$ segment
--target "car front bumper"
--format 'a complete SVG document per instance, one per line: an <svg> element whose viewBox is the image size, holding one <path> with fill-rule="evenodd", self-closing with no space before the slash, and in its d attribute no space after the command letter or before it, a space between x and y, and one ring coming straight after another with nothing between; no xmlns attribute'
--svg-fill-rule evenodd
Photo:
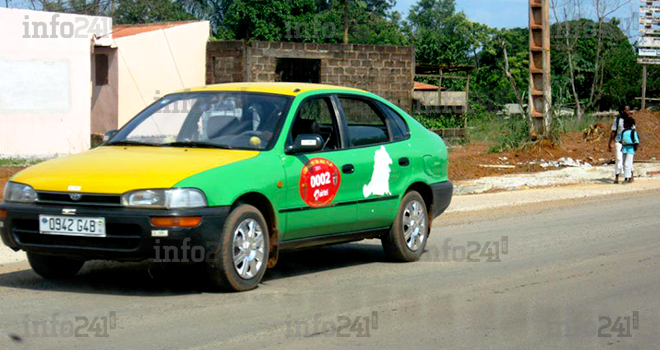
<svg viewBox="0 0 660 350"><path fill-rule="evenodd" d="M217 251L220 234L231 207L220 207L172 210L139 209L118 207L64 206L13 203L1 202L0 209L7 210L7 217L0 221L0 235L4 244L12 249L51 255L56 255L88 260L97 259L125 261L138 261L151 258L172 260L183 262L190 260L192 251L197 256L206 256ZM75 209L75 216L86 217L104 217L106 224L106 237L89 237L43 234L39 232L39 214L63 216L64 208ZM152 226L149 219L153 216L201 216L202 220L198 226L190 228L161 228ZM162 235L162 230L167 230L167 237L153 237L153 233ZM185 254L186 259L180 259Z"/></svg>
<svg viewBox="0 0 660 350"><path fill-rule="evenodd" d="M446 211L450 204L453 196L453 184L447 181L430 185L433 194L433 208L432 206L433 220L439 216Z"/></svg>

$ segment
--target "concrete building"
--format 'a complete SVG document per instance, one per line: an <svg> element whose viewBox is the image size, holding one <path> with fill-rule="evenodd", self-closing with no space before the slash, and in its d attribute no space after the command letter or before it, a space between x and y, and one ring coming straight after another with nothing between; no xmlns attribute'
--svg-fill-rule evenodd
<svg viewBox="0 0 660 350"><path fill-rule="evenodd" d="M172 91L203 85L205 81L206 47L210 31L208 22L177 22L113 27L111 18L0 8L0 107L0 157L45 157L76 153L90 149L90 135L120 127L157 98Z"/></svg>
<svg viewBox="0 0 660 350"><path fill-rule="evenodd" d="M206 84L213 84L235 82L305 82L329 84L354 87L371 91L391 101L407 110L411 110L411 95L415 70L414 48L406 46L342 44L313 44L315 43L221 41L208 43L206 65Z"/></svg>
<svg viewBox="0 0 660 350"><path fill-rule="evenodd" d="M47 156L80 152L90 148L90 126L91 94L90 81L91 63L90 56L93 45L110 45L110 40L101 38L110 32L112 25L110 18L0 8L0 77L0 157L14 157Z"/></svg>
<svg viewBox="0 0 660 350"><path fill-rule="evenodd" d="M113 46L109 49L103 48L95 55L107 55L109 71L107 85L97 79L104 76L93 75L94 79L96 102L93 107L92 120L92 133L101 133L122 126L143 109L165 94L183 89L205 85L206 47L210 32L209 21L192 21L190 22L173 22L138 25L117 25L113 27ZM104 58L95 61L104 64Z"/></svg>

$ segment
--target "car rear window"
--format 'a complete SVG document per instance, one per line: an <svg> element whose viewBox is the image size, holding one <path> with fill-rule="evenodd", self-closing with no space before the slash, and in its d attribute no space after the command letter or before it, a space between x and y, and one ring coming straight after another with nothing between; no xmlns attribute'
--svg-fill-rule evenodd
<svg viewBox="0 0 660 350"><path fill-rule="evenodd" d="M390 121L390 128L392 135L394 141L399 141L403 140L408 139L410 134L409 129L406 123L399 113L398 113L383 103L376 101L376 102L379 107L384 113Z"/></svg>
<svg viewBox="0 0 660 350"><path fill-rule="evenodd" d="M350 146L355 147L385 143L390 141L387 125L384 119L378 111L368 101L360 99L344 97L339 98L348 127Z"/></svg>

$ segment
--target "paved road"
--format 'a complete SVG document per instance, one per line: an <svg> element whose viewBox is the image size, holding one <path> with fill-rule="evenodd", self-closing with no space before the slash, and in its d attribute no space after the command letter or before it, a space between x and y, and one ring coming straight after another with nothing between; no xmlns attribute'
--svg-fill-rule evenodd
<svg viewBox="0 0 660 350"><path fill-rule="evenodd" d="M25 268L25 263L4 266L0 276L0 345L1 349L251 349L266 348L299 349L323 348L408 349L653 349L660 343L660 191L536 205L524 209L506 208L491 212L452 214L436 222L423 262L411 264L388 263L376 241L323 248L285 255L277 268L269 272L258 290L241 294L213 294L203 292L195 268L138 264L93 263L86 267L77 279L48 283ZM466 262L463 252L475 250L476 244L493 248L499 243L499 261L488 262L487 252L470 255L476 262ZM50 323L44 332L38 321L50 321L56 313L56 337L35 337L34 332L52 334ZM89 338L76 338L60 334L65 324L81 326L78 333ZM93 337L104 333L102 319L114 315L115 327L107 326L108 337ZM598 337L599 328L606 325L609 317L612 324L600 331L604 337ZM83 328L86 319L96 326ZM10 339L9 334L20 337L20 341ZM490 260L497 260L493 249Z"/></svg>

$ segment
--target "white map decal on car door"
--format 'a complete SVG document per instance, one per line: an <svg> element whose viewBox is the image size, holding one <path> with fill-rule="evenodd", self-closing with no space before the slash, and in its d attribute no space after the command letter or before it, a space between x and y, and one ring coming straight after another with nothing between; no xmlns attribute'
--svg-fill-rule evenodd
<svg viewBox="0 0 660 350"><path fill-rule="evenodd" d="M391 195L389 187L389 180L391 171L390 166L392 164L392 160L383 145L375 152L374 161L374 167L371 180L368 184L363 186L363 192L365 199L371 195Z"/></svg>

